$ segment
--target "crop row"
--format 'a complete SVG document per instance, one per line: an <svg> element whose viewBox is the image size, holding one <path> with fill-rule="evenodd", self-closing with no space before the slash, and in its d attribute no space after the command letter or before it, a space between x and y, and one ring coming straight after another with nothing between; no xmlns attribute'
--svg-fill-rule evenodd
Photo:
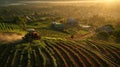
<svg viewBox="0 0 120 67"><path fill-rule="evenodd" d="M2 23L0 23L0 31L3 32L15 32L20 30L20 27L18 25L14 24Z"/></svg>
<svg viewBox="0 0 120 67"><path fill-rule="evenodd" d="M90 41L86 41L78 42L72 41L54 40L43 40L42 43L22 43L14 45L11 44L7 45L1 45L0 48L0 67L112 67L119 67L120 63L120 48L115 46L103 44L97 43L99 42ZM44 44L44 48L43 46ZM19 46L21 47L18 47Z"/></svg>

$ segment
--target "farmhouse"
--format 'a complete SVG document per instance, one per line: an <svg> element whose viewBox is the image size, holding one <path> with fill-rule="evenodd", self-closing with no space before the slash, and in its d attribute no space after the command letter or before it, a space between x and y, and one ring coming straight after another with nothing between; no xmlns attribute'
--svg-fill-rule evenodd
<svg viewBox="0 0 120 67"><path fill-rule="evenodd" d="M106 25L101 27L100 27L96 29L96 32L100 32L103 31L110 33L111 33L115 30L114 29L112 25Z"/></svg>
<svg viewBox="0 0 120 67"><path fill-rule="evenodd" d="M85 25L79 24L80 28L85 30L89 30L93 27L92 26L88 25Z"/></svg>
<svg viewBox="0 0 120 67"><path fill-rule="evenodd" d="M78 21L73 18L69 18L66 20L66 24L73 25L77 25L78 23Z"/></svg>
<svg viewBox="0 0 120 67"><path fill-rule="evenodd" d="M65 26L63 23L53 22L52 25L53 28L59 30L64 30Z"/></svg>
<svg viewBox="0 0 120 67"><path fill-rule="evenodd" d="M57 21L52 22L52 26L53 28L58 30L62 30L70 28L77 27L79 26L79 23L77 22L78 21L72 18L68 18L64 23L60 21L56 22Z"/></svg>
<svg viewBox="0 0 120 67"><path fill-rule="evenodd" d="M73 18L68 18L66 21L65 26L66 24L66 28L75 27L79 25L78 21Z"/></svg>

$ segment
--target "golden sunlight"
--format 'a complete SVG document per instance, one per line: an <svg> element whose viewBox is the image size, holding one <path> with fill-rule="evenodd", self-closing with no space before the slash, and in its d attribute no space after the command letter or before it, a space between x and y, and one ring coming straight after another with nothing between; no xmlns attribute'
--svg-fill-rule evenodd
<svg viewBox="0 0 120 67"><path fill-rule="evenodd" d="M105 1L110 2L114 2L116 0L102 0Z"/></svg>
<svg viewBox="0 0 120 67"><path fill-rule="evenodd" d="M119 0L97 0L95 1L104 2L115 2Z"/></svg>

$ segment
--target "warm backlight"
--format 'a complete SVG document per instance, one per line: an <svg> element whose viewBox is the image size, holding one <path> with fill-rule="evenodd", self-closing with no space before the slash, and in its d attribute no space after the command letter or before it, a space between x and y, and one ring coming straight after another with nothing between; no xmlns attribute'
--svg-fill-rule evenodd
<svg viewBox="0 0 120 67"><path fill-rule="evenodd" d="M106 2L114 2L119 0L97 0L95 1Z"/></svg>

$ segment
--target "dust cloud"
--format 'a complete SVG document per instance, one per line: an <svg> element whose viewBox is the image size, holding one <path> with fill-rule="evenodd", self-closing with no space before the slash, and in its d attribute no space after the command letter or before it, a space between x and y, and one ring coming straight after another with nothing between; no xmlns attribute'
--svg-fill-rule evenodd
<svg viewBox="0 0 120 67"><path fill-rule="evenodd" d="M18 34L14 33L0 33L0 43L5 42L13 42L19 40L21 40L23 36L23 35Z"/></svg>

